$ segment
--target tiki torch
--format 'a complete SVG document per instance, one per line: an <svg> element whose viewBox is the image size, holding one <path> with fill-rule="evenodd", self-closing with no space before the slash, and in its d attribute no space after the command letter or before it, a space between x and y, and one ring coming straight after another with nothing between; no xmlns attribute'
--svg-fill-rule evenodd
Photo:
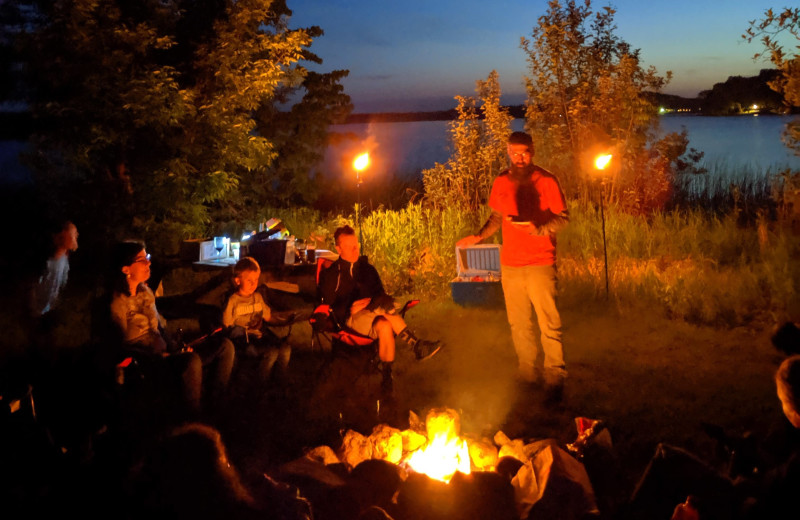
<svg viewBox="0 0 800 520"><path fill-rule="evenodd" d="M600 199L601 219L604 255L604 265L605 281L606 297L608 300L609 294L608 267L607 252L607 246L604 213L604 187L605 183L601 179ZM607 168L612 158L612 154L601 154L595 159L594 166L600 173Z"/></svg>
<svg viewBox="0 0 800 520"><path fill-rule="evenodd" d="M363 181L362 173L370 164L369 153L363 153L354 159L353 165L356 175L357 200L355 217L359 240L360 244L362 240L360 222L360 213L361 209L360 202L360 187Z"/></svg>

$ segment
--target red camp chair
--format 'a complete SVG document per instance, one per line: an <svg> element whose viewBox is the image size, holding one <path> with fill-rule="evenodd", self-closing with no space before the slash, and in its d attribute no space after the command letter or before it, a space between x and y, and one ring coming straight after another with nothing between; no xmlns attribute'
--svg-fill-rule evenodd
<svg viewBox="0 0 800 520"><path fill-rule="evenodd" d="M311 342L312 351L316 350L330 354L322 368L328 368L334 359L341 358L352 360L356 357L366 353L366 362L361 371L362 375L369 374L377 367L378 357L378 340L361 334L337 322L328 304L321 304L315 308L313 313L309 320L312 329ZM332 260L324 258L317 258L316 282L318 287L321 272L333 264ZM408 310L418 304L419 300L408 300L398 312L403 318Z"/></svg>

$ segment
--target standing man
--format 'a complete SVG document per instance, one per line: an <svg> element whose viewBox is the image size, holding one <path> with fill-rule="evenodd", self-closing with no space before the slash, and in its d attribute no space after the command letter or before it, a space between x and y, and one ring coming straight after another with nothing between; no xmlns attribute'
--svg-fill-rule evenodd
<svg viewBox="0 0 800 520"><path fill-rule="evenodd" d="M547 392L547 400L552 403L559 402L563 395L563 386L567 375L561 338L561 319L556 305L557 283L556 258L556 233L568 223L568 214L564 197L557 180L551 173L533 164L534 147L531 136L523 132L513 132L509 137L507 149L511 164L510 168L500 173L493 183L489 200L492 214L477 235L467 236L458 242L458 247L466 247L487 239L502 227L503 243L501 254L502 285L512 338L518 358L518 378L527 383L539 383L543 377ZM535 313L541 334L541 350L537 344L533 323Z"/></svg>

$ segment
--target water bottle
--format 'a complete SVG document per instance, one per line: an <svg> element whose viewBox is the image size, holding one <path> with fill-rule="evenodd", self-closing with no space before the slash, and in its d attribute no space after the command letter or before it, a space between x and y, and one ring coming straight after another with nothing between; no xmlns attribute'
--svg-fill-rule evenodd
<svg viewBox="0 0 800 520"><path fill-rule="evenodd" d="M295 237L290 235L286 243L285 264L290 265L294 265L296 256L296 250Z"/></svg>

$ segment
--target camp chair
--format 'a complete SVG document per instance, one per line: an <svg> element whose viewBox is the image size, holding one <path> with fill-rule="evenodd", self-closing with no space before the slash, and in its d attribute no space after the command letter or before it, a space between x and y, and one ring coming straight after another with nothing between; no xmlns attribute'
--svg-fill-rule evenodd
<svg viewBox="0 0 800 520"><path fill-rule="evenodd" d="M362 376L368 374L377 368L378 358L378 340L361 334L349 328L344 324L338 323L329 305L320 303L314 310L309 320L312 329L311 342L311 348L312 352L316 350L330 354L321 368L329 368L334 359L341 358L352 360L360 354L367 353L365 362L360 372ZM332 260L325 258L317 258L316 282L318 287L321 273L333 264ZM397 311L403 318L407 311L418 304L419 300L415 299L407 301L401 309Z"/></svg>

